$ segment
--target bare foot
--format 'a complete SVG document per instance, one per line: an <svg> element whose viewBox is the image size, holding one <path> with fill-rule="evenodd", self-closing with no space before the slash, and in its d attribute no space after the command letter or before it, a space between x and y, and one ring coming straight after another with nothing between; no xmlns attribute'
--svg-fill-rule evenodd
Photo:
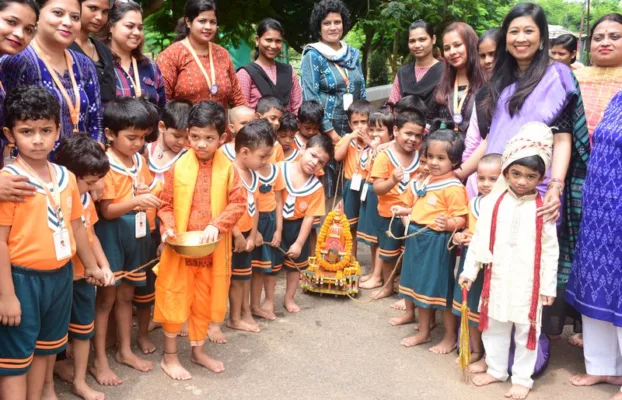
<svg viewBox="0 0 622 400"><path fill-rule="evenodd" d="M430 325L430 331L434 330L437 326L437 325L436 321L432 321ZM417 323L414 325L414 329L415 331L419 331L420 330L420 326L419 323Z"/></svg>
<svg viewBox="0 0 622 400"><path fill-rule="evenodd" d="M218 344L226 344L227 342L226 338L221 329L220 324L217 324L213 323L209 325L208 332L208 337L209 341Z"/></svg>
<svg viewBox="0 0 622 400"><path fill-rule="evenodd" d="M213 359L203 352L196 354L193 350L191 357L191 361L196 364L200 365L212 371L212 372L219 373L225 370L224 364L220 361Z"/></svg>
<svg viewBox="0 0 622 400"><path fill-rule="evenodd" d="M300 311L301 310L299 306L296 304L294 300L285 300L284 305L285 309L290 313L296 313Z"/></svg>
<svg viewBox="0 0 622 400"><path fill-rule="evenodd" d="M384 289L372 292L372 299L377 300L392 296L393 292L392 288L387 288L385 287Z"/></svg>
<svg viewBox="0 0 622 400"><path fill-rule="evenodd" d="M186 321L182 327L182 328L178 336L183 337L187 337L188 335L188 322Z"/></svg>
<svg viewBox="0 0 622 400"><path fill-rule="evenodd" d="M54 375L58 376L61 380L67 383L72 383L74 376L73 364L70 360L66 359L64 360L55 362L54 367Z"/></svg>
<svg viewBox="0 0 622 400"><path fill-rule="evenodd" d="M151 320L149 323L148 330L148 332L150 332L154 330L162 328L162 327L161 323Z"/></svg>
<svg viewBox="0 0 622 400"><path fill-rule="evenodd" d="M583 337L581 333L573 335L568 339L568 343L575 346L582 348L583 348Z"/></svg>
<svg viewBox="0 0 622 400"><path fill-rule="evenodd" d="M515 384L513 384L510 389L505 395L506 398L517 399L526 399L531 389L527 387L521 385Z"/></svg>
<svg viewBox="0 0 622 400"><path fill-rule="evenodd" d="M415 322L415 317L414 313L404 313L402 316L391 318L389 322L391 326L398 326L413 323Z"/></svg>
<svg viewBox="0 0 622 400"><path fill-rule="evenodd" d="M618 386L622 385L622 377L618 376L597 376L586 374L579 375L575 375L570 378L571 383L575 386L590 386L602 383L612 384Z"/></svg>
<svg viewBox="0 0 622 400"><path fill-rule="evenodd" d="M397 310L401 311L405 311L406 310L406 306L405 299L401 299L391 305L391 308Z"/></svg>
<svg viewBox="0 0 622 400"><path fill-rule="evenodd" d="M144 355L155 353L156 347L153 343L148 337L149 336L139 336L138 341L139 346Z"/></svg>
<svg viewBox="0 0 622 400"><path fill-rule="evenodd" d="M115 354L115 358L118 363L126 365L135 369L142 372L148 372L153 370L153 365L151 361L141 359L135 354L131 352L128 354L123 355L120 351Z"/></svg>
<svg viewBox="0 0 622 400"><path fill-rule="evenodd" d="M367 274L363 276L359 279L359 283L365 282L369 280L372 276L371 272L370 274Z"/></svg>
<svg viewBox="0 0 622 400"><path fill-rule="evenodd" d="M471 365L475 363L480 361L483 357L483 353L479 352L471 352L470 362L469 365ZM460 359L459 355L456 359L456 364L459 364L460 360ZM477 371L480 372L484 372L482 371Z"/></svg>
<svg viewBox="0 0 622 400"><path fill-rule="evenodd" d="M268 310L260 307L256 307L252 309L252 314L257 317L272 321L276 320L276 316L273 310Z"/></svg>
<svg viewBox="0 0 622 400"><path fill-rule="evenodd" d="M402 346L407 347L412 347L430 342L431 341L431 337L428 333L428 335L421 334L423 333L418 333L418 334L403 339L400 343Z"/></svg>
<svg viewBox="0 0 622 400"><path fill-rule="evenodd" d="M243 314L242 316L242 320L251 326L255 327L258 329L259 329L259 325L255 320L253 317L252 313L247 313L249 314Z"/></svg>
<svg viewBox="0 0 622 400"><path fill-rule="evenodd" d="M75 395L85 400L105 400L105 394L97 391L92 388L84 381L74 381L72 386L72 390Z"/></svg>
<svg viewBox="0 0 622 400"><path fill-rule="evenodd" d="M182 366L176 354L174 355L169 355L165 354L160 364L162 369L171 379L176 380L180 380L182 381L191 379L192 375ZM169 356L174 356L172 357L169 358Z"/></svg>
<svg viewBox="0 0 622 400"><path fill-rule="evenodd" d="M58 396L57 398L55 391L54 384L53 382L51 383L45 383L43 389L41 400L58 400Z"/></svg>
<svg viewBox="0 0 622 400"><path fill-rule="evenodd" d="M610 400L622 400L622 391L618 391L614 396L612 396Z"/></svg>
<svg viewBox="0 0 622 400"><path fill-rule="evenodd" d="M250 324L247 322L242 320L238 321L227 320L226 326L232 329L240 330L243 331L256 333L260 332L260 330L258 326Z"/></svg>
<svg viewBox="0 0 622 400"><path fill-rule="evenodd" d="M370 289L374 289L382 286L383 284L382 280L371 277L369 279L363 282L359 281L359 288L368 290Z"/></svg>
<svg viewBox="0 0 622 400"><path fill-rule="evenodd" d="M485 386L493 383L500 382L498 379L487 373L482 373L476 375L472 377L472 381L475 386Z"/></svg>
<svg viewBox="0 0 622 400"><path fill-rule="evenodd" d="M452 352L456 349L456 343L455 339L451 338L444 338L439 344L430 348L429 351L434 352L432 353L443 355L448 354Z"/></svg>
<svg viewBox="0 0 622 400"><path fill-rule="evenodd" d="M470 373L475 374L477 374L482 373L487 371L487 364L485 358L481 357L478 361L471 363L468 368Z"/></svg>
<svg viewBox="0 0 622 400"><path fill-rule="evenodd" d="M105 386L115 386L119 385L123 383L121 379L109 368L107 361L104 363L95 359L94 360L92 365L89 369L89 372L96 380L100 385Z"/></svg>

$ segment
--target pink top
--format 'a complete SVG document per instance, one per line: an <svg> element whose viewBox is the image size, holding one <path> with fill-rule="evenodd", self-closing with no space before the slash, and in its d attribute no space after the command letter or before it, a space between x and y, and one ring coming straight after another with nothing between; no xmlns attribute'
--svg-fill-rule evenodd
<svg viewBox="0 0 622 400"><path fill-rule="evenodd" d="M399 79L398 75L396 74L394 81L388 101L394 104L398 102L401 98ZM415 72L416 81L420 81L432 66L426 67L419 67L415 66L414 68Z"/></svg>
<svg viewBox="0 0 622 400"><path fill-rule="evenodd" d="M480 134L477 115L477 112L472 112L470 121L465 138L465 149L463 153L462 160L463 162L467 160L483 140ZM469 199L475 198L478 194L477 183L477 173L473 173L467 180L466 188ZM475 104L474 109L475 111Z"/></svg>
<svg viewBox="0 0 622 400"><path fill-rule="evenodd" d="M254 109L257 103L262 96L260 92L249 74L245 69L240 69L237 73L237 77L243 94L247 101L249 106ZM297 115L302 102L302 90L297 76L294 70L292 68L292 86L290 94L289 103L285 108L294 114ZM277 72L276 65L267 67L261 66L273 83L276 84Z"/></svg>

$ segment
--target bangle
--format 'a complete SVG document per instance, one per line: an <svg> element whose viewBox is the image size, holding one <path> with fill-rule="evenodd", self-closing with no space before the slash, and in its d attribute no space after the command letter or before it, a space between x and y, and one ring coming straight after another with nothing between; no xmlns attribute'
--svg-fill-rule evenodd
<svg viewBox="0 0 622 400"><path fill-rule="evenodd" d="M548 185L547 186L548 189L553 188L555 188L558 192L560 196L563 194L564 187L565 186L557 182L550 181Z"/></svg>

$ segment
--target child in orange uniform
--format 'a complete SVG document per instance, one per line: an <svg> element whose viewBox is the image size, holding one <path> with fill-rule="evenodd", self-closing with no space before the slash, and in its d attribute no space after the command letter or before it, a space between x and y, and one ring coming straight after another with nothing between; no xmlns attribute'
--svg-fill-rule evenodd
<svg viewBox="0 0 622 400"><path fill-rule="evenodd" d="M307 143L312 137L320 134L322 123L324 116L324 110L321 104L314 100L307 100L302 103L298 113L298 131L294 138L294 145L299 150L304 150Z"/></svg>
<svg viewBox="0 0 622 400"><path fill-rule="evenodd" d="M363 176L360 170L360 160L362 156L369 157L371 138L368 133L368 126L370 113L373 109L372 104L365 100L357 100L351 104L347 111L348 121L352 133L345 135L338 143L335 148L335 160L339 162L344 161L343 170L343 204L344 212L348 220L353 240L352 251L353 258L357 257L357 245L356 236L359 219L361 190L363 185Z"/></svg>
<svg viewBox="0 0 622 400"><path fill-rule="evenodd" d="M54 160L57 164L65 167L76 176L82 202L85 212L82 222L85 228L96 259L106 277L106 285L114 285L114 277L100 243L92 228L98 220L96 209L89 192L108 172L110 168L108 159L100 144L91 139L87 134L76 134L62 139L58 149L55 153ZM72 387L74 394L85 399L103 398L103 394L92 389L85 381L89 356L90 342L94 335L95 301L95 288L82 279L74 281L71 317L68 334L72 345L73 376ZM78 256L74 256L72 260L74 268L74 277L84 276L84 267ZM57 361L56 367L71 367L67 365L68 360ZM52 371L48 371L49 382L53 385Z"/></svg>
<svg viewBox="0 0 622 400"><path fill-rule="evenodd" d="M247 193L247 210L238 221L233 231L234 245L232 263L232 279L229 293L230 307L229 319L227 326L234 329L252 332L259 332L259 327L253 318L250 306L250 290L252 274L252 252L255 248L258 232L259 214L255 200L259 189L259 180L256 171L268 163L268 159L272 152L274 142L272 126L266 120L257 120L248 124L241 129L235 139L236 149L236 157L234 164L239 174Z"/></svg>
<svg viewBox="0 0 622 400"><path fill-rule="evenodd" d="M290 112L285 112L281 118L279 130L276 132L277 140L283 149L284 155L284 161L295 161L301 154L294 142L295 135L298 130L298 122L295 115Z"/></svg>
<svg viewBox="0 0 622 400"><path fill-rule="evenodd" d="M378 230L379 259L382 260L382 272L383 282L387 282L395 266L397 259L402 251L402 241L391 238L384 234L388 229L392 214L391 207L403 204L399 197L405 190L412 177L414 177L419 168L419 154L418 149L422 141L426 123L424 113L409 108L397 114L394 129L394 142L376 157L371 174L374 192L378 197L378 205L377 209L380 216ZM373 298L378 299L391 296L393 292L392 284L387 284L383 289L373 293ZM400 219L396 219L392 226L393 236L401 236L404 231L404 227Z"/></svg>
<svg viewBox="0 0 622 400"><path fill-rule="evenodd" d="M98 291L96 300L97 304L95 324L95 355L92 372L98 382L103 385L116 385L123 383L109 367L106 354L106 335L109 315L114 304L120 346L115 357L117 361L143 372L153 370L152 362L140 358L131 351L132 303L136 287L146 286L146 274L144 270L134 271L148 261L151 242L149 232L149 221L145 210L160 206L160 200L150 191L157 188L157 183L151 175L145 159L138 153L144 144L146 136L150 134L154 127L154 120L150 108L145 106L142 100L131 98L120 98L109 103L104 112L104 122L106 137L111 144L107 151L111 169L104 178L104 193L98 204L101 218L95 226L95 230L107 258L116 277L123 275L123 279L117 280L117 286Z"/></svg>
<svg viewBox="0 0 622 400"><path fill-rule="evenodd" d="M284 183L285 188L282 192L283 206L283 231L281 247L286 254L284 264L287 274L286 294L284 300L286 310L292 313L301 311L294 299L300 277L299 270L306 269L308 265L310 234L313 225L314 219L325 215L325 197L322 185L315 174L327 164L334 157L334 147L329 138L323 135L318 135L309 140L301 157L296 162L286 162L282 163L279 177Z"/></svg>
<svg viewBox="0 0 622 400"><path fill-rule="evenodd" d="M65 168L48 162L47 157L51 153L60 134L60 107L57 100L44 88L33 86L15 88L7 97L4 104L5 127L4 133L10 143L19 148L19 156L2 170L2 175L24 175L37 190L34 196L25 198L23 202L0 202L0 339L0 399L22 400L54 396L53 386L44 392L46 372L53 368L56 355L66 349L71 312L73 271L71 259L77 253L84 266L84 276L88 283L102 284L105 278L89 245L88 236L81 219L84 213L75 176Z"/></svg>
<svg viewBox="0 0 622 400"><path fill-rule="evenodd" d="M285 109L281 101L275 97L269 96L265 96L259 100L256 106L256 113L255 115L256 119L264 119L269 122L273 129L273 136L276 140L276 134L280 127L280 121ZM270 163L277 163L284 160L283 150L279 142L275 140L274 150L270 159Z"/></svg>
<svg viewBox="0 0 622 400"><path fill-rule="evenodd" d="M232 163L235 159L235 137L242 127L255 119L255 111L245 105L233 108L228 114L229 120L229 126L228 124L231 140L220 147L219 151L223 152Z"/></svg>
<svg viewBox="0 0 622 400"><path fill-rule="evenodd" d="M154 320L162 323L164 334L164 355L160 365L168 376L176 380L186 380L192 377L182 365L177 354L177 337L185 321L189 322L189 337L192 348L191 361L217 373L224 370L224 364L208 356L203 349L210 321L222 323L225 317L231 272L231 258L232 250L231 231L246 209L248 196L233 164L221 153L217 152L218 146L224 143L226 123L224 108L215 101L197 103L191 108L188 125L189 131L188 137L191 147L165 175L165 182L161 195L162 205L158 213L162 224L161 230L163 242L180 232L203 231L203 243L214 242L220 237L220 241L214 253L200 259L185 259L175 253L170 246L165 246L157 270L155 311Z"/></svg>

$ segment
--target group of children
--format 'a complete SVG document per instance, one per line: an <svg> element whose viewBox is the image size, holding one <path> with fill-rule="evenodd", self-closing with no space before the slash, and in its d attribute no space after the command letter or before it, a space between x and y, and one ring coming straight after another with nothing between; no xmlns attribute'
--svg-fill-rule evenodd
<svg viewBox="0 0 622 400"><path fill-rule="evenodd" d="M464 150L463 138L449 122L426 121L423 103L412 96L402 99L392 112L374 109L367 101L354 101L347 111L351 132L334 145L320 130L324 110L316 101L304 101L297 116L287 112L277 98L263 97L254 110L244 106L231 109L228 122L224 108L215 102L170 101L161 115L147 102L127 97L109 102L104 114L107 150L81 133L63 139L55 150L59 134L59 105L43 88L23 87L10 93L5 102L5 136L19 151L17 158L3 169L2 174L25 175L38 192L21 203L0 202L0 255L0 301L0 397L16 399L54 395L52 372L58 355L71 343L73 392L86 399L103 399L104 395L85 384L91 338L95 346L90 372L101 385L121 385L105 358L109 331L117 343L116 361L147 373L154 366L131 351L132 310L137 314L139 347L145 354L156 350L147 333L159 322L165 335L161 369L174 380L191 379L178 357L177 336L188 336L192 349L190 361L220 373L224 364L205 354L204 341L227 342L221 329L229 308L228 327L250 332L260 332L254 316L274 321L276 277L282 268L286 270L285 310L299 312L295 297L300 277L315 243L314 233L326 211L321 171L331 159L343 162L343 209L356 240L371 247L372 263L371 273L361 279L363 288L380 288L372 296L380 299L394 294L392 278L398 259L402 258L399 293L406 301L404 315L391 321L395 325L413 322L418 308L420 332L401 341L407 347L430 342L436 309L441 309L446 335L430 350L443 355L455 350L462 285L469 287L470 322L476 386L507 379L510 333L514 324L517 348L510 397L525 398L531 387L541 306L550 304L555 295L556 245L554 223L543 223L535 210L541 199L535 190L550 162L552 138L547 127L527 125L503 155L484 156L476 173L480 196L469 201L463 184L454 177ZM214 253L199 259L183 258L164 243L190 231L201 231L203 243L218 242ZM456 280L454 269L458 247L463 252ZM509 276L520 269L520 280Z"/></svg>

